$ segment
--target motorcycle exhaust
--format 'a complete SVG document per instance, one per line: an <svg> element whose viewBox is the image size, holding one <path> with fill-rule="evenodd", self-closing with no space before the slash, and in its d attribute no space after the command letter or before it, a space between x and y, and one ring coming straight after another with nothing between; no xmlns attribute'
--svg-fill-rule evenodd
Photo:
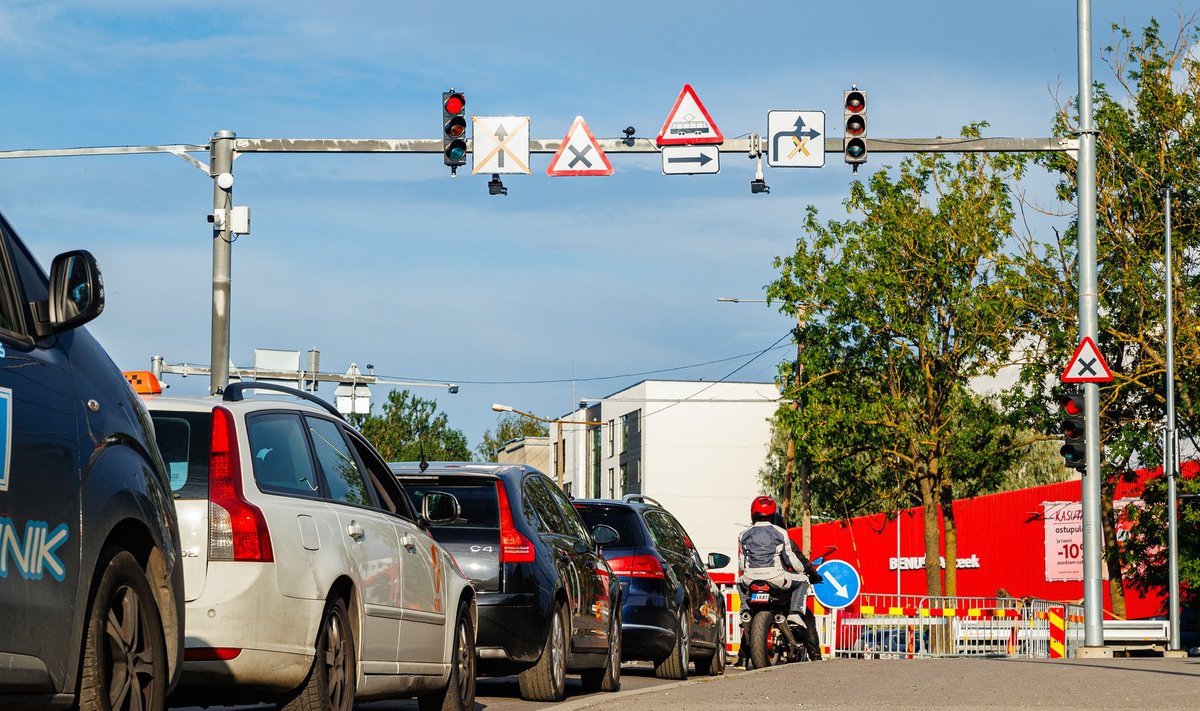
<svg viewBox="0 0 1200 711"><path fill-rule="evenodd" d="M740 613L741 621L747 623L751 621L752 617L751 613L748 611L743 611Z"/></svg>
<svg viewBox="0 0 1200 711"><path fill-rule="evenodd" d="M791 627L786 620L786 616L779 614L775 614L775 621L777 627L788 641L793 649L801 649L801 644L793 634Z"/></svg>

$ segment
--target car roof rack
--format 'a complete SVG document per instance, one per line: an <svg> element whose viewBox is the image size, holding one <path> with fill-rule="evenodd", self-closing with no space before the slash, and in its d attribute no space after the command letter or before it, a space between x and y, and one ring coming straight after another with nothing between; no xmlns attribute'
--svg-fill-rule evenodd
<svg viewBox="0 0 1200 711"><path fill-rule="evenodd" d="M318 406L339 419L345 420L344 416L334 407L324 400L310 393L294 388L277 384L254 381L243 381L227 385L222 392L223 400L231 402L243 401L245 399L244 390L267 390L284 393L305 400Z"/></svg>
<svg viewBox="0 0 1200 711"><path fill-rule="evenodd" d="M640 494L625 494L621 500L626 503L640 502L647 503L663 508L659 502L651 497Z"/></svg>

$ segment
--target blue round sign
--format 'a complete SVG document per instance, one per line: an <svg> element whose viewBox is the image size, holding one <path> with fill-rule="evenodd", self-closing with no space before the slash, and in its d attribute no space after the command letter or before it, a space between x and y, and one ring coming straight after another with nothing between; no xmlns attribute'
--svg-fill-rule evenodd
<svg viewBox="0 0 1200 711"><path fill-rule="evenodd" d="M817 600L825 607L831 609L842 609L852 604L859 594L861 589L861 579L856 569L849 563L839 560L828 560L820 565L817 570L823 580L813 587L813 593Z"/></svg>

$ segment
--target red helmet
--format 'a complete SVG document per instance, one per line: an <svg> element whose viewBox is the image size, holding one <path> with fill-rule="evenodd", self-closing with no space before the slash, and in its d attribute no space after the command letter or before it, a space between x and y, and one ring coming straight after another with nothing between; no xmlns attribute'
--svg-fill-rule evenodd
<svg viewBox="0 0 1200 711"><path fill-rule="evenodd" d="M768 496L759 496L753 500L750 511L752 517L757 514L767 518L773 516L777 510L777 505L774 499Z"/></svg>

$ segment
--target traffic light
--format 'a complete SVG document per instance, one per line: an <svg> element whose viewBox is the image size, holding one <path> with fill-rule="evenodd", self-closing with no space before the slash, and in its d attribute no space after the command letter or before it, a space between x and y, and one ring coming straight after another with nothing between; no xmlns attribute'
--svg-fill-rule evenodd
<svg viewBox="0 0 1200 711"><path fill-rule="evenodd" d="M456 173L457 167L465 164L467 151L466 134L465 101L465 94L452 90L442 93L443 143L444 163L452 168L452 173Z"/></svg>
<svg viewBox="0 0 1200 711"><path fill-rule="evenodd" d="M1060 450L1066 466L1073 469L1082 470L1086 469L1085 402L1084 395L1080 393L1074 394L1064 394L1059 397L1059 402L1062 413L1061 433L1064 439L1064 444Z"/></svg>
<svg viewBox="0 0 1200 711"><path fill-rule="evenodd" d="M855 88L844 92L844 118L843 149L845 162L855 166L865 163L867 159L867 150L865 139L867 131L866 112L866 93Z"/></svg>

